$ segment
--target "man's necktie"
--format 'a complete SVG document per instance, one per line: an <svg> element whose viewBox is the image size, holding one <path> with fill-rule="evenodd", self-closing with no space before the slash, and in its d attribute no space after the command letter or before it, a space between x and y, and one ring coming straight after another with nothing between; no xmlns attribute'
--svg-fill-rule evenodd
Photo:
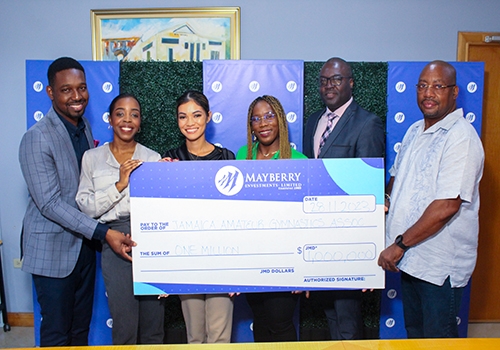
<svg viewBox="0 0 500 350"><path fill-rule="evenodd" d="M322 148L324 145L328 137L331 133L333 130L333 121L338 117L336 114L332 113L328 113L327 116L328 120L326 128L321 137L318 153L318 157L321 152Z"/></svg>

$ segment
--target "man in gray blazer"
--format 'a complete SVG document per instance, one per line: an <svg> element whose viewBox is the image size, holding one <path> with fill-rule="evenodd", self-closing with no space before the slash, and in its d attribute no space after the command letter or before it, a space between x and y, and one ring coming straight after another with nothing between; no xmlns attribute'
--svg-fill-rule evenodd
<svg viewBox="0 0 500 350"><path fill-rule="evenodd" d="M354 83L351 67L344 59L334 57L328 60L322 67L319 77L319 92L326 108L312 114L307 121L303 145L304 154L310 158L346 158L383 157L385 152L385 138L384 127L381 119L372 113L361 108L352 98L352 91ZM335 291L321 292L332 339L361 339L363 334L363 327L361 311L361 291Z"/></svg>
<svg viewBox="0 0 500 350"><path fill-rule="evenodd" d="M52 102L52 107L42 119L25 133L20 144L19 159L30 197L23 223L23 270L32 274L42 317L40 336L41 346L69 346L88 345L88 333L92 312L95 272L95 252L92 248L91 239L106 240L115 252L130 260L128 253L135 243L127 236L100 223L79 211L75 199L78 187L81 159L87 149L95 147L89 123L83 116L89 98L84 70L80 63L71 58L64 57L53 61L48 70L48 84L46 91Z"/></svg>

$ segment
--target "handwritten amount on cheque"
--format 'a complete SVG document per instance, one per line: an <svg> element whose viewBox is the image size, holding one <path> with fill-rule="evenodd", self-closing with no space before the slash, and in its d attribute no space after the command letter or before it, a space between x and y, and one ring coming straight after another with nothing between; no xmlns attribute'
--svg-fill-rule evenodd
<svg viewBox="0 0 500 350"><path fill-rule="evenodd" d="M261 252L240 251L240 246L221 246L199 245L194 244L188 245L175 245L172 251L163 251L159 250L153 251L140 251L141 258L154 258L176 256L221 256L238 255L242 256L259 255L267 255L296 254L301 255L304 261L309 262L361 261L374 259L376 249L375 244L367 242L362 243L333 243L317 244L313 245L309 244L297 247L295 251L267 253Z"/></svg>

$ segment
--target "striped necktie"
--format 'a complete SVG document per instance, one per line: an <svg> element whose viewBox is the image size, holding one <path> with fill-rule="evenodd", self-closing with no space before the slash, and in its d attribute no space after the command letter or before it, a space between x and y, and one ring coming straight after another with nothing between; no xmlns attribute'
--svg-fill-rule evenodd
<svg viewBox="0 0 500 350"><path fill-rule="evenodd" d="M327 115L328 120L326 128L321 137L318 153L318 157L321 152L322 148L324 145L329 136L333 130L333 122L338 116L335 114L330 112Z"/></svg>

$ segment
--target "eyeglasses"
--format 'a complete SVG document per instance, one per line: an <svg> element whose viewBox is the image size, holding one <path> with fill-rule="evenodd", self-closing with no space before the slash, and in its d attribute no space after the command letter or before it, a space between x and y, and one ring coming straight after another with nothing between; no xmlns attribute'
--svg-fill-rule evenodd
<svg viewBox="0 0 500 350"><path fill-rule="evenodd" d="M320 77L319 80L319 85L323 87L329 86L327 85L330 84L334 86L339 86L341 85L344 78L348 79L352 78L351 76L347 76L333 75L335 76L327 77Z"/></svg>
<svg viewBox="0 0 500 350"><path fill-rule="evenodd" d="M437 91L444 91L444 89L456 86L456 84L449 85L437 84L428 84L423 83L419 84L416 84L416 87L419 92L421 92L425 91L429 88L434 90Z"/></svg>
<svg viewBox="0 0 500 350"><path fill-rule="evenodd" d="M269 122L273 121L276 117L275 113L269 112L260 117L261 116L254 116L250 117L250 121L255 124L257 124L261 122L261 121L265 121Z"/></svg>

